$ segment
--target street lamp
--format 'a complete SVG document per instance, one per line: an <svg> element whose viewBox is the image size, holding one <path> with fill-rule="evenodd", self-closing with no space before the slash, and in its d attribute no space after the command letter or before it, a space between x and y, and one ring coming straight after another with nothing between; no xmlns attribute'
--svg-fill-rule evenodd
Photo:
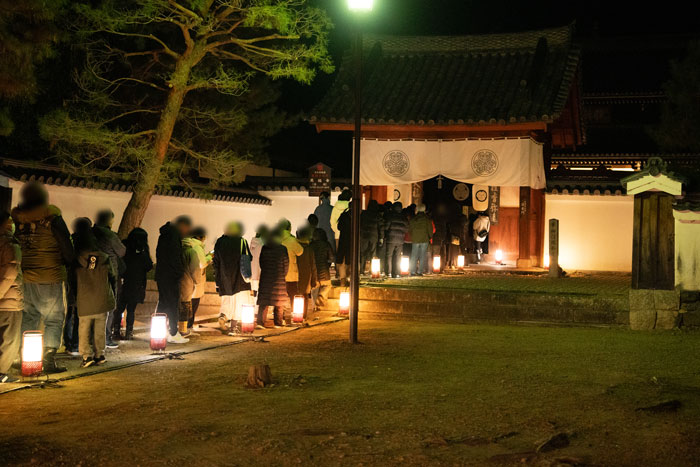
<svg viewBox="0 0 700 467"><path fill-rule="evenodd" d="M355 92L354 97L355 113L352 192L352 213L351 266L350 291L350 335L349 339L351 343L358 343L359 282L360 244L361 187L360 182L360 150L362 107L362 35L359 20L356 29L354 49L355 73ZM374 0L347 0L348 9L355 13L367 13L371 11L373 6Z"/></svg>

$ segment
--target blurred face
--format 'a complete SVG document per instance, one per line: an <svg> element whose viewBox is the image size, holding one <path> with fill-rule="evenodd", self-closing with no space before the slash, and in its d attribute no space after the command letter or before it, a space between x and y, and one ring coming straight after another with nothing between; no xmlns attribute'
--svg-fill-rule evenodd
<svg viewBox="0 0 700 467"><path fill-rule="evenodd" d="M178 230L182 237L187 237L191 229L191 227L185 223L184 222L180 222L176 226Z"/></svg>

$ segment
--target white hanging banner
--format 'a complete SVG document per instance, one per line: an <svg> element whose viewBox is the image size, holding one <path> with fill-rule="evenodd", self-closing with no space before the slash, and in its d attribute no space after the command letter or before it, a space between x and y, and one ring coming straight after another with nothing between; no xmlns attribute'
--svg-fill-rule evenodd
<svg viewBox="0 0 700 467"><path fill-rule="evenodd" d="M545 180L542 145L529 138L513 138L508 139L438 140L387 140L363 139L361 145L361 184L367 186L380 186L413 183L433 178L439 175L464 183L493 186L527 186L537 189L545 188Z"/></svg>

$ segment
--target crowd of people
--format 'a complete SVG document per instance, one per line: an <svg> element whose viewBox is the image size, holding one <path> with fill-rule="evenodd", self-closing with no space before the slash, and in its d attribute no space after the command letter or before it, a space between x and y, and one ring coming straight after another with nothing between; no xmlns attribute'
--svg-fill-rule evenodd
<svg viewBox="0 0 700 467"><path fill-rule="evenodd" d="M105 364L105 350L118 348L121 340L133 340L136 307L146 299L147 277L154 266L145 229L135 228L122 240L113 229L114 213L108 208L97 213L94 220L84 217L73 220L71 234L58 207L49 204L48 193L42 184L30 181L20 190L20 204L9 213L0 213L0 383L17 381L10 373L11 365L18 362L22 332L43 328L43 371L50 374L67 371L55 358L63 343L68 354L82 357L81 367ZM333 206L328 192L322 193L314 213L292 235L292 223L283 218L274 227L260 226L249 243L241 223L231 221L210 252L206 252L207 229L195 226L189 216L180 216L160 227L155 256L155 280L158 291L157 313L166 314L169 324L168 343L185 344L198 332L194 321L206 287L208 267L212 269L217 292L221 298L218 326L223 333L236 336L241 330L243 305L257 306L256 328L279 327L290 324L294 297L304 297L303 321L315 320L318 308L327 304L332 278L332 264L341 285L347 285L350 272L351 192L344 189ZM400 203L378 204L372 200L361 215L361 274L374 257L380 258L382 275L398 277L401 256L410 255L410 274L419 275L429 271L429 257L435 253L451 259L464 250L469 223L464 216L451 218L440 208L429 218L424 205L403 207ZM481 214L479 233L485 237L489 230ZM126 327L122 334L122 316Z"/></svg>

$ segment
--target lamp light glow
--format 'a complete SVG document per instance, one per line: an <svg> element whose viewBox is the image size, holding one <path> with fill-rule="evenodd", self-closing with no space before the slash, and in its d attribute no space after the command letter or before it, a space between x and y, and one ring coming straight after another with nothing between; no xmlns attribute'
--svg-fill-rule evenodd
<svg viewBox="0 0 700 467"><path fill-rule="evenodd" d="M35 376L41 374L43 367L43 334L39 331L25 331L23 335L22 360L21 365L21 372L23 376Z"/></svg>
<svg viewBox="0 0 700 467"><path fill-rule="evenodd" d="M438 255L437 255L433 257L433 272L435 273L439 273L441 268L441 257Z"/></svg>
<svg viewBox="0 0 700 467"><path fill-rule="evenodd" d="M253 333L255 328L255 305L249 304L243 304L241 307L241 333Z"/></svg>
<svg viewBox="0 0 700 467"><path fill-rule="evenodd" d="M460 269L465 267L465 256L463 255L458 255L457 260L457 265Z"/></svg>
<svg viewBox="0 0 700 467"><path fill-rule="evenodd" d="M496 264L502 264L503 260L503 251L499 249L495 252L495 258Z"/></svg>
<svg viewBox="0 0 700 467"><path fill-rule="evenodd" d="M370 12L373 8L374 0L348 0L347 3L349 10L354 11L365 12Z"/></svg>
<svg viewBox="0 0 700 467"><path fill-rule="evenodd" d="M409 274L409 266L410 264L409 257L403 255L400 259L400 273L403 277Z"/></svg>
<svg viewBox="0 0 700 467"><path fill-rule="evenodd" d="M167 343L168 330L167 317L165 314L160 313L152 314L151 325L150 347L152 351L161 351L165 350Z"/></svg>
<svg viewBox="0 0 700 467"><path fill-rule="evenodd" d="M342 315L347 315L349 314L350 302L350 293L348 292L341 292L339 300L339 314Z"/></svg>
<svg viewBox="0 0 700 467"><path fill-rule="evenodd" d="M378 279L380 276L380 259L378 258L373 258L370 265L371 277L374 279Z"/></svg>
<svg viewBox="0 0 700 467"><path fill-rule="evenodd" d="M295 323L302 323L304 318L304 309L305 301L303 295L295 295L293 302L292 321Z"/></svg>

